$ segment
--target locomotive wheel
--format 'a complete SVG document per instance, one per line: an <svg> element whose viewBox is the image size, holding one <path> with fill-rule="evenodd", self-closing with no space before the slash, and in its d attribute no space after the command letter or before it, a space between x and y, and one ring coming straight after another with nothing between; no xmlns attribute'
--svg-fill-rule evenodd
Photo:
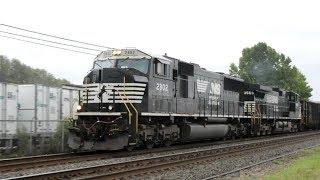
<svg viewBox="0 0 320 180"><path fill-rule="evenodd" d="M154 143L152 142L146 142L146 148L148 149L152 149L154 147Z"/></svg>
<svg viewBox="0 0 320 180"><path fill-rule="evenodd" d="M261 135L259 130L256 134L258 136L260 136Z"/></svg>
<svg viewBox="0 0 320 180"><path fill-rule="evenodd" d="M239 135L239 132L237 131L235 132L233 132L232 135L232 140L234 140L238 139Z"/></svg>
<svg viewBox="0 0 320 180"><path fill-rule="evenodd" d="M80 152L79 151L78 149L77 149L72 149L71 152L75 154Z"/></svg>
<svg viewBox="0 0 320 180"><path fill-rule="evenodd" d="M167 140L164 142L164 146L167 147L171 146L172 142L173 141Z"/></svg>
<svg viewBox="0 0 320 180"><path fill-rule="evenodd" d="M135 146L126 146L126 150L129 151L133 151L134 147Z"/></svg>

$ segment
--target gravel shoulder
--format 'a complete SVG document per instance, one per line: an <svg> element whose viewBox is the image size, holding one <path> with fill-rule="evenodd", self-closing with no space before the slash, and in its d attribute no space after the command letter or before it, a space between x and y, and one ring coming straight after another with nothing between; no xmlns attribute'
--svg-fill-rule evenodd
<svg viewBox="0 0 320 180"><path fill-rule="evenodd" d="M306 155L305 150L303 150L299 152L291 155L286 156L277 160L276 160L262 164L246 170L240 172L240 179L262 179L266 176L277 171L280 168L288 167L291 163L300 158Z"/></svg>
<svg viewBox="0 0 320 180"><path fill-rule="evenodd" d="M255 153L247 154L240 155L236 157L223 159L217 161L211 162L207 162L204 164L191 164L183 168L165 172L161 174L154 176L150 176L146 179L187 179L191 180L196 179L205 179L212 176L217 175L221 173L231 171L235 169L262 161L270 158L302 149L311 146L320 145L320 139L313 139L296 144L292 145L285 145L278 148L263 150ZM260 166L244 171L232 174L226 177L222 177L218 179L259 179L273 171L281 164L287 164L292 161L298 157L300 153L298 153L287 157L280 161L276 160L276 161L260 165Z"/></svg>
<svg viewBox="0 0 320 180"><path fill-rule="evenodd" d="M320 146L318 146L313 148L301 151L292 155L285 157L251 169L241 172L241 179L319 179L319 173L320 173L319 169L320 163L319 164L320 152Z"/></svg>

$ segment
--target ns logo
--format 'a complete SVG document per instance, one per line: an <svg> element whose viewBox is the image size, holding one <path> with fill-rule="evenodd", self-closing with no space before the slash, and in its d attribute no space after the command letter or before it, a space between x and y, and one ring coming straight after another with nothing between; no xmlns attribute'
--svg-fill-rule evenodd
<svg viewBox="0 0 320 180"><path fill-rule="evenodd" d="M221 92L221 84L218 82L211 82L203 80L197 79L197 91L200 93L207 94L208 96L208 104L215 104L219 103L218 100L220 96Z"/></svg>
<svg viewBox="0 0 320 180"><path fill-rule="evenodd" d="M210 105L214 104L215 106L215 104L219 105L219 101L218 100L220 96L221 92L221 85L219 83L215 82L211 82L210 85L209 96L209 100L208 104Z"/></svg>

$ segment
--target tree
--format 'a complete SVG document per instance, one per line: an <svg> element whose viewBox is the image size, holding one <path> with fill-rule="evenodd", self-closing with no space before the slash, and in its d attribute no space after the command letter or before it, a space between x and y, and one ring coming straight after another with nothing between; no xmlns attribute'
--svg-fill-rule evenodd
<svg viewBox="0 0 320 180"><path fill-rule="evenodd" d="M298 93L302 99L307 99L311 96L312 88L308 84L305 76L301 73L297 67L291 64L291 59L283 54L278 52L274 49L263 42L260 42L252 47L243 49L242 54L239 60L239 66L233 63L230 66L229 73L232 75L236 75L240 77L246 81L246 82L255 83L271 86L275 86Z"/></svg>
<svg viewBox="0 0 320 180"><path fill-rule="evenodd" d="M1 82L5 81L5 78L6 80L9 74L10 62L6 57L2 56L0 56L0 81L3 81Z"/></svg>
<svg viewBox="0 0 320 180"><path fill-rule="evenodd" d="M0 56L0 82L6 82L20 84L41 84L49 86L62 86L62 84L70 84L70 82L64 79L59 79L54 77L53 75L42 69L35 69L20 62L19 60L15 59L10 60L4 56Z"/></svg>
<svg viewBox="0 0 320 180"><path fill-rule="evenodd" d="M20 128L18 128L17 132L18 148L17 156L23 156L28 154L29 153L30 145L30 136L27 132L27 129L24 127Z"/></svg>
<svg viewBox="0 0 320 180"><path fill-rule="evenodd" d="M70 117L66 117L62 122L58 122L57 128L56 131L53 136L51 143L50 142L51 147L50 150L56 153L57 152L61 152L62 148L62 144L64 147L65 152L68 148L68 146L67 143L69 135L69 128L72 127L73 119Z"/></svg>
<svg viewBox="0 0 320 180"><path fill-rule="evenodd" d="M235 63L231 63L229 71L229 74L235 76L239 75L239 70Z"/></svg>

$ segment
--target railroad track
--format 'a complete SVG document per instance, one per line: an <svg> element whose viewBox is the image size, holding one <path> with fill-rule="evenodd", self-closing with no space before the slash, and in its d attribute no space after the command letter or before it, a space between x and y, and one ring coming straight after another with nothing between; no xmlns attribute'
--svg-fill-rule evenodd
<svg viewBox="0 0 320 180"><path fill-rule="evenodd" d="M132 152L122 151L107 152L103 151L99 152L74 153L67 153L47 155L34 156L18 158L13 158L0 160L0 173L16 172L18 171L30 169L40 168L53 166L76 163L90 161L100 160L114 158L119 158L124 157L135 156L152 153L157 153L184 149L188 149L196 147L202 147L216 145L227 144L241 142L245 142L262 139L273 138L278 137L276 136L268 136L266 137L258 137L242 139L235 140L208 142L202 142L194 143L179 145L168 147L160 147L160 148L137 150ZM293 134L283 134L279 136L289 136Z"/></svg>
<svg viewBox="0 0 320 180"><path fill-rule="evenodd" d="M13 158L0 160L0 172L2 173L18 171L29 169L36 168L51 166L64 164L95 160L101 159L103 158L107 158L106 155L97 156L97 154L83 153L73 154L75 153L64 153L60 154L44 155L18 158Z"/></svg>
<svg viewBox="0 0 320 180"><path fill-rule="evenodd" d="M315 138L320 136L320 132L315 132L311 133L307 133L289 136L281 137L270 139L261 139L260 141L252 142L247 142L236 145L225 146L221 148L213 148L191 151L184 153L180 153L149 158L138 159L129 161L105 165L94 166L81 168L71 169L47 173L37 174L19 177L19 179L69 179L73 178L82 179L118 179L122 178L126 179L135 178L148 175L152 175L152 173L157 173L184 167L191 164L196 164L208 162L219 159L228 158L248 153L253 153L259 150L269 148L275 148L283 145L284 143L289 144L293 144Z"/></svg>

